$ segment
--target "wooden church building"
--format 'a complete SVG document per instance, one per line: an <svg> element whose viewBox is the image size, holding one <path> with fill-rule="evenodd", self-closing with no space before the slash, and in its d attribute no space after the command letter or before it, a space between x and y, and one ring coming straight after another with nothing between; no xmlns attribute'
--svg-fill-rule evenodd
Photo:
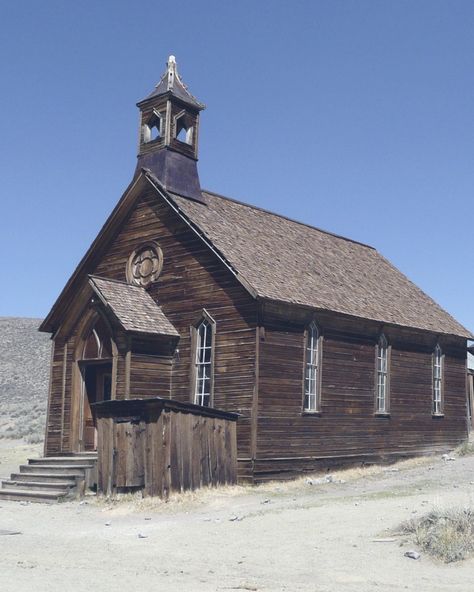
<svg viewBox="0 0 474 592"><path fill-rule="evenodd" d="M162 398L237 413L237 455L239 476L253 481L293 475L335 463L367 461L444 450L459 443L467 437L466 348L470 333L370 246L200 188L198 169L199 116L204 106L191 95L178 73L174 57L170 56L165 73L152 93L139 103L140 121L138 164L133 179L42 324L41 330L52 334L53 348L45 447L45 456L92 451L97 447L95 403L100 401Z"/></svg>

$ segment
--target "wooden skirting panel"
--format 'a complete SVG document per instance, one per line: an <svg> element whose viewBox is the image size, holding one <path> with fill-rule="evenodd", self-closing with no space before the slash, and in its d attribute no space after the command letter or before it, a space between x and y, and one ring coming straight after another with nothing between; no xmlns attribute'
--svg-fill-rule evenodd
<svg viewBox="0 0 474 592"><path fill-rule="evenodd" d="M372 453L332 457L306 458L263 459L254 461L252 482L256 484L276 480L288 480L300 477L305 474L311 474L352 467L380 464L390 464L400 460L421 456L440 455L453 448L455 444L441 445L422 449L414 447L380 453ZM249 482L243 477L242 482ZM240 465L239 467L239 482L240 480Z"/></svg>

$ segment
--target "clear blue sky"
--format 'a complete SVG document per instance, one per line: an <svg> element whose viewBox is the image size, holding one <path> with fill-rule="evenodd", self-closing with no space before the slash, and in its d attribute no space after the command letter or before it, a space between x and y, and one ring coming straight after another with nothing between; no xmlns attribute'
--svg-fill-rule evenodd
<svg viewBox="0 0 474 592"><path fill-rule="evenodd" d="M0 254L1 269L0 316L44 316L130 180L135 166L138 117L135 103L153 89L163 71L167 55L176 54L181 74L193 93L208 106L201 119L200 170L202 186L373 245L468 328L474 330L473 200L474 172L474 4L473 0L241 1L104 1L20 1L0 3L0 162L1 184Z"/></svg>

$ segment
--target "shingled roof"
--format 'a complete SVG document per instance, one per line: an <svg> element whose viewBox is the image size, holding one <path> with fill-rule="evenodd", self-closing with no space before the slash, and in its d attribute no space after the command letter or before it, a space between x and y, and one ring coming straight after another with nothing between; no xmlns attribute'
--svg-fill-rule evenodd
<svg viewBox="0 0 474 592"><path fill-rule="evenodd" d="M94 291L104 304L109 307L114 315L126 331L175 337L179 337L179 333L167 318L159 306L155 302L144 288L113 280L106 279L95 276L89 276L89 282Z"/></svg>
<svg viewBox="0 0 474 592"><path fill-rule="evenodd" d="M183 214L206 236L232 267L253 289L258 297L341 313L391 324L468 337L472 334L460 324L372 247L335 235L273 213L206 191L207 206L175 195L171 196Z"/></svg>
<svg viewBox="0 0 474 592"><path fill-rule="evenodd" d="M171 55L168 59L167 68L152 93L151 93L144 99L137 104L139 105L153 98L164 95L168 93L174 95L184 102L189 104L197 109L201 110L205 108L205 105L199 102L189 91L178 72L175 57Z"/></svg>

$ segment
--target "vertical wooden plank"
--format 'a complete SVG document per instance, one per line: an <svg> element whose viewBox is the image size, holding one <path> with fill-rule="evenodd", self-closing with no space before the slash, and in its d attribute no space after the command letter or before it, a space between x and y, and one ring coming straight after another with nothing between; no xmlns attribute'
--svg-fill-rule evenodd
<svg viewBox="0 0 474 592"><path fill-rule="evenodd" d="M121 458L121 487L139 487L144 485L143 448L144 427L143 422L127 422L119 425L121 426L121 443L122 449L120 450Z"/></svg>
<svg viewBox="0 0 474 592"><path fill-rule="evenodd" d="M171 476L171 491L181 491L181 478L180 471L181 467L180 462L180 432L178 428L178 414L174 411L170 411L170 444L171 450L170 454Z"/></svg>
<svg viewBox="0 0 474 592"><path fill-rule="evenodd" d="M66 392L67 361L68 349L68 345L67 340L64 345L63 354L62 382L61 387L61 428L60 437L60 450L63 451L64 426L65 416Z"/></svg>
<svg viewBox="0 0 474 592"><path fill-rule="evenodd" d="M158 493L156 485L155 468L156 445L157 447L158 416L153 413L147 417L145 429L145 464L144 468L145 478L145 486L142 493L146 496L158 495Z"/></svg>
<svg viewBox="0 0 474 592"><path fill-rule="evenodd" d="M232 462L231 453L232 455L231 446L231 435L230 424L231 422L227 421L223 421L223 428L224 450L224 456L223 460L224 470L224 475L225 483L228 484L232 483L232 472L231 470Z"/></svg>
<svg viewBox="0 0 474 592"><path fill-rule="evenodd" d="M113 481L114 459L114 435L113 431L114 427L112 418L105 417L104 420L104 438L105 450L104 459L106 460L106 464L104 470L103 489L107 495L111 495L113 490Z"/></svg>
<svg viewBox="0 0 474 592"><path fill-rule="evenodd" d="M153 495L152 491L153 475L153 466L152 462L153 450L153 433L155 422L151 421L151 417L148 417L145 423L144 452L144 487L143 492L144 496L149 496Z"/></svg>
<svg viewBox="0 0 474 592"><path fill-rule="evenodd" d="M192 457L192 489L198 489L201 485L201 447L200 436L201 418L197 415L191 415L192 421L192 445L191 449Z"/></svg>
<svg viewBox="0 0 474 592"><path fill-rule="evenodd" d="M171 487L171 461L170 424L170 411L163 411L161 415L163 419L162 446L163 465L162 466L162 496L164 499L168 499Z"/></svg>
<svg viewBox="0 0 474 592"><path fill-rule="evenodd" d="M97 445L98 449L97 470L97 487L98 493L104 493L104 471L106 471L107 460L106 453L106 449L104 440L104 436L105 422L104 418L98 418L97 425Z"/></svg>
<svg viewBox="0 0 474 592"><path fill-rule="evenodd" d="M214 486L218 484L218 474L217 470L218 462L216 441L217 443L217 422L216 418L212 418L212 420L209 431L209 454L210 460L211 482Z"/></svg>
<svg viewBox="0 0 474 592"><path fill-rule="evenodd" d="M191 450L191 415L187 413L180 413L182 453L182 486L183 492L192 488L191 470L191 461L192 457Z"/></svg>
<svg viewBox="0 0 474 592"><path fill-rule="evenodd" d="M111 391L111 399L114 400L117 398L117 385L118 373L119 355L117 347L114 341L112 343L113 354L112 365Z"/></svg>
<svg viewBox="0 0 474 592"><path fill-rule="evenodd" d="M122 487L125 485L124 476L125 471L124 460L124 454L126 447L124 444L124 423L114 423L115 443L115 464L114 487Z"/></svg>
<svg viewBox="0 0 474 592"><path fill-rule="evenodd" d="M230 435L231 442L230 453L230 471L231 475L230 479L230 483L235 484L237 483L237 470L238 466L237 459L237 422L233 421L229 421L227 425Z"/></svg>
<svg viewBox="0 0 474 592"><path fill-rule="evenodd" d="M129 400L130 396L130 384L131 362L131 353L130 344L128 344L128 348L125 355L125 389L124 398Z"/></svg>
<svg viewBox="0 0 474 592"><path fill-rule="evenodd" d="M474 374L468 374L469 388L469 399L470 403L471 421L471 430L474 429Z"/></svg>
<svg viewBox="0 0 474 592"><path fill-rule="evenodd" d="M145 495L153 496L162 495L163 457L162 450L162 431L163 427L162 420L162 413L155 412L148 417L145 437L146 439L146 455L144 471L145 475Z"/></svg>
<svg viewBox="0 0 474 592"><path fill-rule="evenodd" d="M98 491L107 495L112 494L112 481L113 459L113 436L112 432L113 428L113 420L107 417L103 417L98 420Z"/></svg>
<svg viewBox="0 0 474 592"><path fill-rule="evenodd" d="M112 495L116 490L116 483L117 461L117 435L116 424L113 419L114 418L109 418L109 427L111 435L110 442L111 442L110 461L110 468L109 475L108 490Z"/></svg>
<svg viewBox="0 0 474 592"><path fill-rule="evenodd" d="M184 447L183 424L183 413L176 413L175 416L177 439L178 463L179 489L180 491L184 491Z"/></svg>
<svg viewBox="0 0 474 592"><path fill-rule="evenodd" d="M155 479L154 488L155 494L163 498L164 474L165 470L164 465L165 460L163 435L164 431L164 412L161 410L156 426L154 442L155 446L154 451L155 451L154 458L154 475Z"/></svg>
<svg viewBox="0 0 474 592"><path fill-rule="evenodd" d="M211 418L205 417L201 417L200 442L201 453L200 462L200 476L201 486L205 486L209 485L210 481L209 467L208 458L208 438L207 436L209 427L209 423Z"/></svg>
<svg viewBox="0 0 474 592"><path fill-rule="evenodd" d="M47 411L46 420L45 437L43 451L44 456L47 456L50 450L49 443L49 426L52 403L53 395L54 382L53 377L53 368L55 356L56 340L53 338L51 347L50 358L49 385L48 386L48 396Z"/></svg>
<svg viewBox="0 0 474 592"><path fill-rule="evenodd" d="M251 427L250 450L251 459L255 459L257 454L258 421L258 408L259 386L260 355L260 340L263 339L263 332L261 327L257 326L255 330L255 357L254 382L252 402L251 413Z"/></svg>
<svg viewBox="0 0 474 592"><path fill-rule="evenodd" d="M217 451L218 465L217 469L218 473L218 484L225 484L225 435L223 427L224 420L218 418L217 423Z"/></svg>

